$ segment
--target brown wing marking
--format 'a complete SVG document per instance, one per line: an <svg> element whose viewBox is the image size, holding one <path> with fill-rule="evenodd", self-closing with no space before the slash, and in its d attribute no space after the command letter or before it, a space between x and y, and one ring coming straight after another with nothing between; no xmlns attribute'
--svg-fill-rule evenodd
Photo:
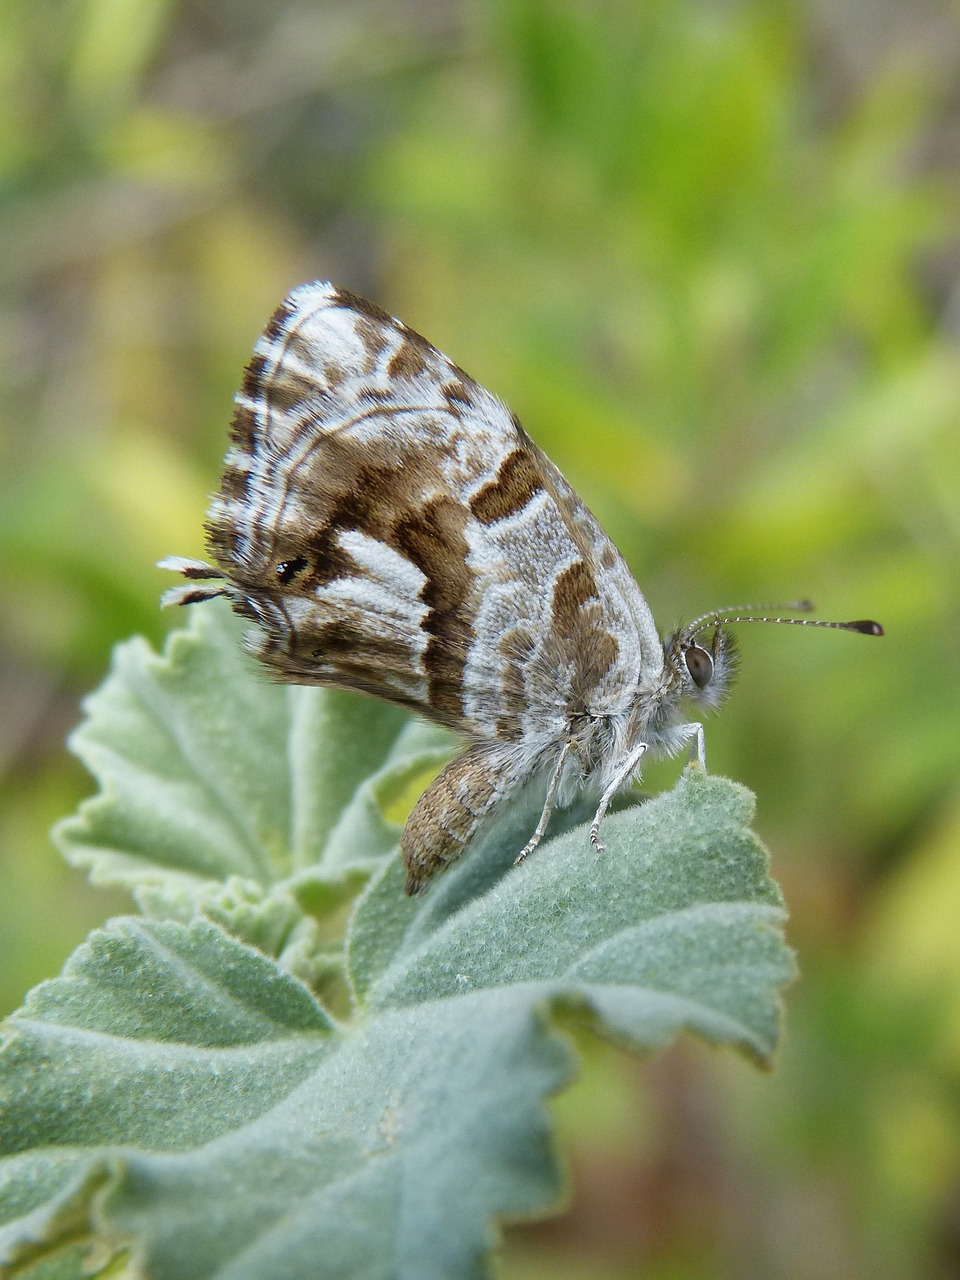
<svg viewBox="0 0 960 1280"><path fill-rule="evenodd" d="M583 561L577 561L559 574L554 584L552 601L553 647L556 655L572 674L569 709L575 713L588 712L591 697L619 655L619 645L606 624L594 574Z"/></svg>
<svg viewBox="0 0 960 1280"><path fill-rule="evenodd" d="M465 534L468 511L450 495L436 492L438 467L423 447L415 451L398 439L366 443L362 449L342 434L323 435L321 447L297 476L308 497L313 529L303 530L296 521L284 521L275 532L267 559L250 570L233 560L234 530L228 521L214 521L209 528L210 548L216 559L229 569L238 586L252 597L269 597L281 608L284 598L295 593L316 602L316 625L302 623L288 635L286 644L266 647L261 656L287 674L313 659L328 663L356 686L368 659L373 665L364 678L385 698L396 693L376 680L378 662L394 673L414 665L411 649L392 642L374 622L367 636L356 622L350 626L354 653L338 641L337 623L323 607L323 592L333 581L363 574L340 540L341 534L354 530L385 544L420 570L426 581L419 595L428 610L422 626L430 634L423 660L430 712L444 723L458 723L463 713L461 690L466 653L473 638L475 575L466 562L469 550ZM282 582L285 567L300 562L303 566L294 579Z"/></svg>
<svg viewBox="0 0 960 1280"><path fill-rule="evenodd" d="M496 477L481 488L470 501L471 512L481 524L490 525L524 510L534 496L543 491L544 486L542 472L536 460L526 448L519 448L508 454L499 467Z"/></svg>

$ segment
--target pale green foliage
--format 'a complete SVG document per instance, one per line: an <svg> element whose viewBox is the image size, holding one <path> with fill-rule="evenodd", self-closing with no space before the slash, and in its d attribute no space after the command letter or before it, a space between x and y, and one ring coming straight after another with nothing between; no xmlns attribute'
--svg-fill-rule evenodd
<svg viewBox="0 0 960 1280"><path fill-rule="evenodd" d="M270 684L238 648L236 624L224 607L210 605L158 657L140 640L122 646L72 745L100 780L101 792L58 829L64 853L99 881L131 887L145 914L113 921L75 952L61 977L38 987L9 1024L3 1051L0 1257L33 1273L78 1274L91 1246L93 1266L128 1256L154 1278L346 1275L444 1277L484 1275L500 1219L545 1213L562 1193L545 1100L572 1079L573 1056L552 1020L561 1011L637 1052L660 1047L685 1028L767 1063L778 1038L778 990L791 974L779 892L768 876L764 851L747 829L751 799L733 784L689 771L673 792L610 816L600 859L573 820L519 869L511 864L532 819L530 804L515 805L422 899L404 899L394 811L451 749L449 739L377 703Z"/></svg>

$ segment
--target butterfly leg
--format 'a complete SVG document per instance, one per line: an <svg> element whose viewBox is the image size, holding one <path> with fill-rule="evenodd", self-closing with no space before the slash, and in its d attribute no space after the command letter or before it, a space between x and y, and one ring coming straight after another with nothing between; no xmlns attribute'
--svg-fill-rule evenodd
<svg viewBox="0 0 960 1280"><path fill-rule="evenodd" d="M703 726L698 722L691 722L685 727L691 731L691 744L688 756L688 764L695 763L706 772L705 741Z"/></svg>
<svg viewBox="0 0 960 1280"><path fill-rule="evenodd" d="M599 839L600 827L612 799L633 774L647 749L647 744L641 742L628 757L602 795L590 831L590 841L595 846L597 853L603 852L605 847Z"/></svg>
<svg viewBox="0 0 960 1280"><path fill-rule="evenodd" d="M536 827L530 839L521 851L515 860L515 865L520 864L530 853L534 851L542 839L545 833L553 807L564 765L573 745L573 741L568 741L564 744L550 780L543 809Z"/></svg>

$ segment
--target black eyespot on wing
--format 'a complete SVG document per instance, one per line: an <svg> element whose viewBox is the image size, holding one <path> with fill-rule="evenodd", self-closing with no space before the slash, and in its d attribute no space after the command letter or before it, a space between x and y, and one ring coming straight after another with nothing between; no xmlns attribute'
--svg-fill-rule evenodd
<svg viewBox="0 0 960 1280"><path fill-rule="evenodd" d="M308 562L304 556L298 556L292 559L281 562L276 566L276 574L282 585L286 586L307 568Z"/></svg>
<svg viewBox="0 0 960 1280"><path fill-rule="evenodd" d="M714 670L713 660L709 653L701 647L696 645L690 645L684 651L684 658L689 674L698 688L705 688L711 681Z"/></svg>

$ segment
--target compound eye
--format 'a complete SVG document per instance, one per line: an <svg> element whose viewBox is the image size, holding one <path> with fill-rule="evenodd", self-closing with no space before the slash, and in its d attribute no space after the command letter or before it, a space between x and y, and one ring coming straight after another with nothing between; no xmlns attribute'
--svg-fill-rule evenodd
<svg viewBox="0 0 960 1280"><path fill-rule="evenodd" d="M691 645L684 650L684 658L688 671L695 684L702 689L708 685L713 675L714 665L711 655L704 649L695 645Z"/></svg>

